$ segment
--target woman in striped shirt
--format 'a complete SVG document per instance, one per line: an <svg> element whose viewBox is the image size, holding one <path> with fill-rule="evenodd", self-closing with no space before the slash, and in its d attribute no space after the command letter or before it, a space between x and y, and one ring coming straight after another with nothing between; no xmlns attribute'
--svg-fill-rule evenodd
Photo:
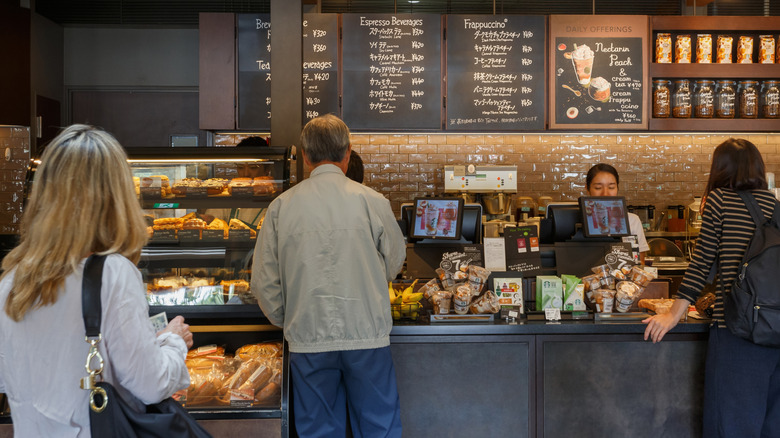
<svg viewBox="0 0 780 438"><path fill-rule="evenodd" d="M729 293L740 263L756 227L747 208L736 191L748 190L752 193L766 218L771 216L775 205L775 195L767 189L764 162L756 146L747 140L732 138L720 144L714 151L709 179L704 192L702 226L693 257L678 291L678 295L670 313L653 316L644 320L647 325L644 337L658 343L678 322L706 285L711 268L717 261L720 278L716 280L717 291L709 337L705 371L705 397L703 410L704 422L703 437L780 437L780 348L763 347L733 335L727 328L724 320L723 293Z"/></svg>

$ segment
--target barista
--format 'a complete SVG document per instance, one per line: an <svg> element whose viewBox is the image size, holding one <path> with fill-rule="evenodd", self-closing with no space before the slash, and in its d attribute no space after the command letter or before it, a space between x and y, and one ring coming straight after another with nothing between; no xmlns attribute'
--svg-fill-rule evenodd
<svg viewBox="0 0 780 438"><path fill-rule="evenodd" d="M586 179L586 189L589 196L618 196L619 176L617 170L609 164L600 163L595 165L588 171ZM639 245L640 262L644 264L646 253L649 249L640 218L636 214L628 213L629 224L630 232L637 237L638 247Z"/></svg>

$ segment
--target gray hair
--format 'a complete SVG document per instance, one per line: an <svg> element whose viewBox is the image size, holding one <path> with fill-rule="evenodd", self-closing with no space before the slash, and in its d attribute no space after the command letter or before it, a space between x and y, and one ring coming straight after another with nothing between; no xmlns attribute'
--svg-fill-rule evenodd
<svg viewBox="0 0 780 438"><path fill-rule="evenodd" d="M343 160L350 144L350 131L344 122L337 117L331 114L327 114L313 119L306 124L303 129L300 140L303 151L311 163L315 165L324 161L339 162Z"/></svg>

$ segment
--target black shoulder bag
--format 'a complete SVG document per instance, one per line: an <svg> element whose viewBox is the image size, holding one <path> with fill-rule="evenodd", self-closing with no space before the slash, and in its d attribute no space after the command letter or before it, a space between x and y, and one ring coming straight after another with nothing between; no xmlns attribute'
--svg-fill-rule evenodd
<svg viewBox="0 0 780 438"><path fill-rule="evenodd" d="M102 274L105 256L93 255L87 259L84 270L82 289L82 310L87 341L90 345L86 366L89 375L81 380L81 389L90 390L89 406L90 428L92 437L101 438L109 437L138 438L172 438L177 437L200 438L211 438L210 434L176 401L170 397L156 404L147 405L146 412L139 413L123 400L112 385L100 380L103 367L103 360L97 348L102 336L100 332L102 303L101 296ZM97 367L93 368L92 361L97 361Z"/></svg>
<svg viewBox="0 0 780 438"><path fill-rule="evenodd" d="M780 269L780 208L776 199L772 215L767 220L753 195L749 192L738 191L754 222L756 228L740 264L737 275L732 284L731 292L724 295L724 313L726 325L734 335L751 341L756 344L771 347L780 347L780 285L777 280L777 274ZM723 281L721 275L721 288L725 292Z"/></svg>

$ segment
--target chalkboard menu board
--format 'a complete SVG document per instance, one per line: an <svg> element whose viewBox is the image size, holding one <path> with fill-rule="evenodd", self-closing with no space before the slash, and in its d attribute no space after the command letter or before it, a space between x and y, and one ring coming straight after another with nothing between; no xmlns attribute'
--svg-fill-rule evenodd
<svg viewBox="0 0 780 438"><path fill-rule="evenodd" d="M648 123L646 106L647 62L646 44L648 21L647 16L619 16L590 15L586 16L550 16L550 99L552 107L550 113L550 128L586 128L647 129Z"/></svg>
<svg viewBox="0 0 780 438"><path fill-rule="evenodd" d="M447 76L446 129L451 130L542 130L545 126L545 74L546 33L544 16L496 15L447 15Z"/></svg>
<svg viewBox="0 0 780 438"><path fill-rule="evenodd" d="M330 113L339 116L338 63L338 14L304 14L303 31L303 119L304 123L318 116Z"/></svg>
<svg viewBox="0 0 780 438"><path fill-rule="evenodd" d="M237 14L238 79L238 116L237 125L239 129L270 130L271 90L270 82L271 78L270 59L270 39L271 27L269 14Z"/></svg>
<svg viewBox="0 0 780 438"><path fill-rule="evenodd" d="M351 129L441 129L441 16L431 14L343 14L343 69L342 73L343 93L342 111L344 120Z"/></svg>

